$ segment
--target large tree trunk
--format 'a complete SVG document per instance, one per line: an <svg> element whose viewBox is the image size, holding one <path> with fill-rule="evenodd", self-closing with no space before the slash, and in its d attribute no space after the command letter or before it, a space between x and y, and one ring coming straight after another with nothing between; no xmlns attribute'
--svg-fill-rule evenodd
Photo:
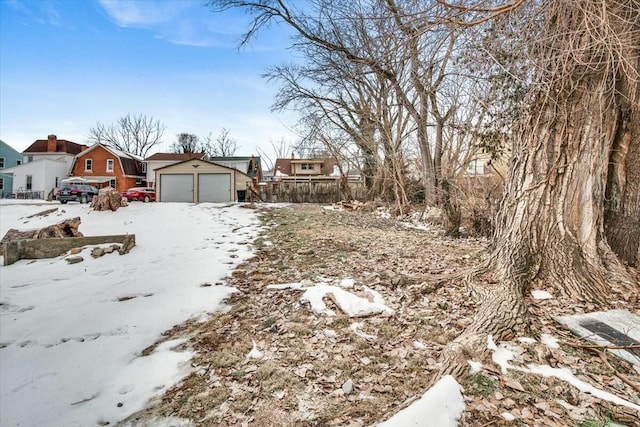
<svg viewBox="0 0 640 427"><path fill-rule="evenodd" d="M480 274L469 279L480 301L480 307L474 322L442 353L442 373L460 373L464 365L462 354L486 347L486 335L493 334L496 340L506 338L520 328L527 326L524 296L533 280L538 278L554 289L561 300L577 302L588 300L602 307L615 304L640 289L635 273L624 268L612 252L604 231L606 194L619 194L624 206L628 203L635 204L622 210L632 216L638 213L638 161L630 161L630 153L638 153L640 138L629 136L627 118L637 117L640 106L638 87L640 47L640 7L626 7L604 0L559 0L547 4L543 43L540 47L545 56L539 59L538 90L532 98L530 114L516 141L503 201L494 238L494 252L483 273L492 272L493 283L477 284Z"/></svg>
<svg viewBox="0 0 640 427"><path fill-rule="evenodd" d="M635 267L640 267L640 143L640 108L633 108L631 100L640 98L639 88L636 80L635 84L621 86L620 91L625 95L621 100L618 130L619 134L615 140L610 159L605 208L605 234L612 249L620 258Z"/></svg>

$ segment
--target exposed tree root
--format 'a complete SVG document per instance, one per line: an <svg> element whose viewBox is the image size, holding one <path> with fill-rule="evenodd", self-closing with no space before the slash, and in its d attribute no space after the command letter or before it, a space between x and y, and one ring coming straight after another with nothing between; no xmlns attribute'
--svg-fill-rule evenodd
<svg viewBox="0 0 640 427"><path fill-rule="evenodd" d="M492 257L486 263L468 273L465 282L471 293L478 302L478 308L473 321L463 332L443 349L439 359L440 369L432 380L432 385L444 375L450 374L458 378L468 372L469 367L468 360L481 359L487 355L488 348L487 344L489 335L496 341L508 340L518 334L528 334L531 328L525 296L530 284L534 279L531 275L521 274L515 278L504 279L496 283L491 283L493 278L506 277L505 273L499 274L493 262L496 258ZM613 257L596 265L592 263L586 264L588 270L582 270L582 274L560 268L560 272L545 277L545 281L549 281L553 276L556 290L569 301L583 301L588 292L599 292L590 298L600 308L607 308L615 304L616 297L632 291L637 292L636 271L624 267ZM431 290L444 286L448 281L440 280ZM617 285L605 286L603 276Z"/></svg>

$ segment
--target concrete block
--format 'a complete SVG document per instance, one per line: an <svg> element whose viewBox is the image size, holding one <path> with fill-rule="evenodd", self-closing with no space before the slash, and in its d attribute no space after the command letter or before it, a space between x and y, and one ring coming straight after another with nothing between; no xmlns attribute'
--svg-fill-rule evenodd
<svg viewBox="0 0 640 427"><path fill-rule="evenodd" d="M11 241L4 244L4 265L10 265L21 259L36 259L53 258L61 255L69 251L74 248L90 245L97 245L111 243L119 243L123 245L120 254L128 253L135 245L135 234L128 234L126 235L90 236L80 237L49 238L45 239L28 239Z"/></svg>

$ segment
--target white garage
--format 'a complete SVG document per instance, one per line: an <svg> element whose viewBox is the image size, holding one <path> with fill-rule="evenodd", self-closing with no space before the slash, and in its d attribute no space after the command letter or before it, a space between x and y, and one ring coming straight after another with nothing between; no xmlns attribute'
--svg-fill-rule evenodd
<svg viewBox="0 0 640 427"><path fill-rule="evenodd" d="M198 176L198 200L201 202L223 202L232 200L231 189L231 178L232 174L226 173L200 173Z"/></svg>
<svg viewBox="0 0 640 427"><path fill-rule="evenodd" d="M168 202L193 202L193 175L189 174L165 174L160 176L160 184L160 200Z"/></svg>
<svg viewBox="0 0 640 427"><path fill-rule="evenodd" d="M224 202L237 201L240 194L241 200L245 193L253 184L253 179L248 175L238 170L222 165L199 159L192 159L166 166L155 170L157 202Z"/></svg>

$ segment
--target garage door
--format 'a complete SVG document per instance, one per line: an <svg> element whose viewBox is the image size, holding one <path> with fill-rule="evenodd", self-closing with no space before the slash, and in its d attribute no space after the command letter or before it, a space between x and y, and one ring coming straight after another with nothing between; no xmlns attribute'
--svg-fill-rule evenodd
<svg viewBox="0 0 640 427"><path fill-rule="evenodd" d="M193 202L193 174L160 174L160 202Z"/></svg>
<svg viewBox="0 0 640 427"><path fill-rule="evenodd" d="M231 191L231 174L223 173L219 173L215 174L199 174L198 179L198 202L227 202L232 200Z"/></svg>

